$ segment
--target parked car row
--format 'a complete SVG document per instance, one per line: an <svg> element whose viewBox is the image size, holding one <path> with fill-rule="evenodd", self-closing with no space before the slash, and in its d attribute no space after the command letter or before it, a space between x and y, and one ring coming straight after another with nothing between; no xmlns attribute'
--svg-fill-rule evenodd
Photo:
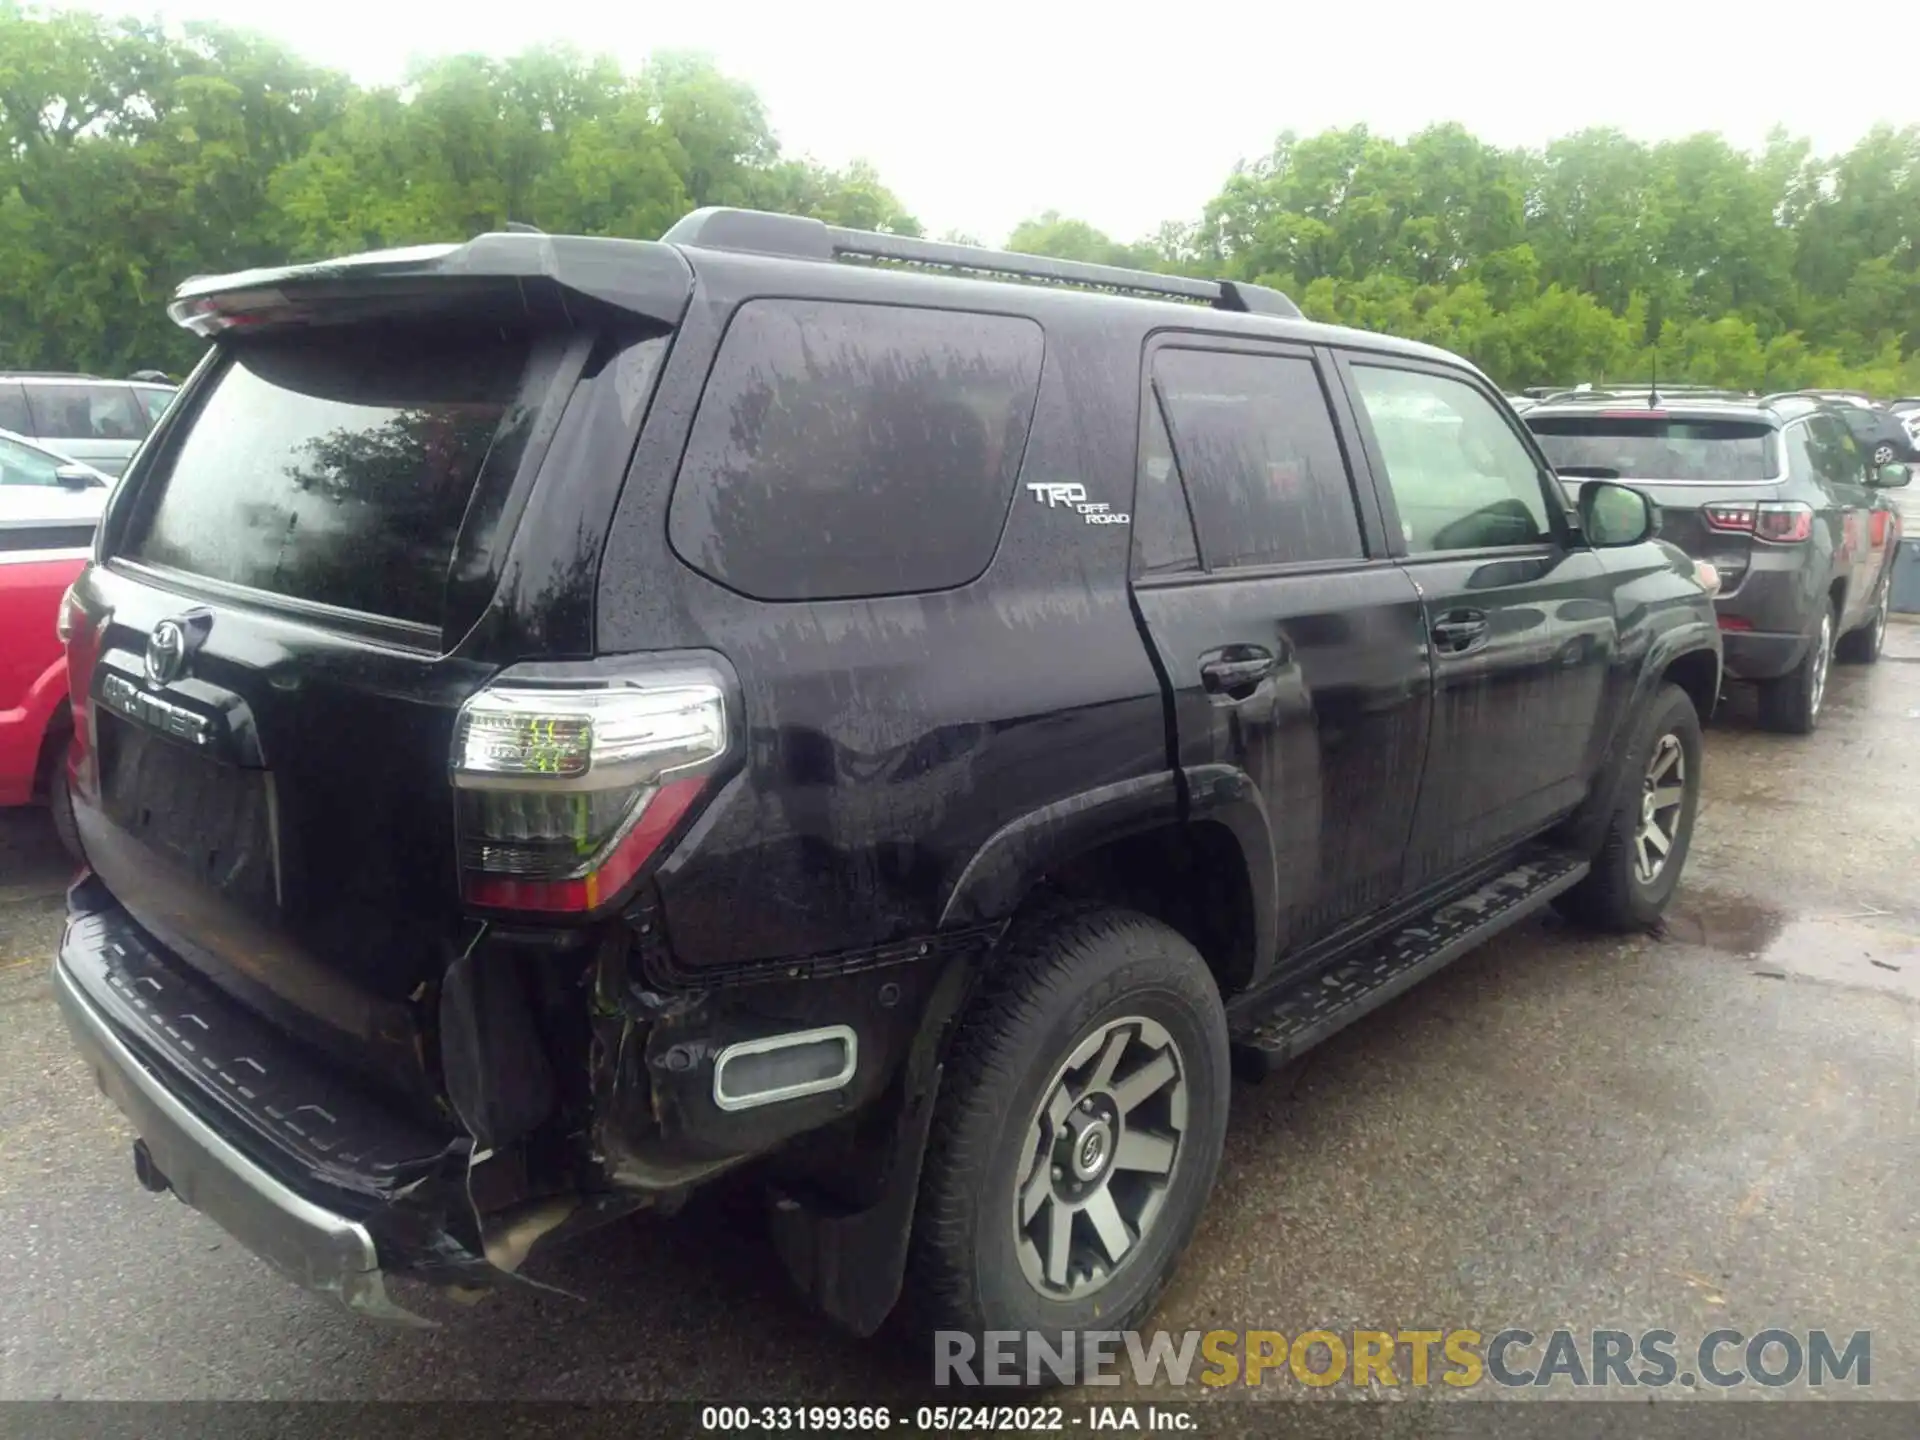
<svg viewBox="0 0 1920 1440"><path fill-rule="evenodd" d="M159 372L144 371L125 381L80 374L0 372L0 430L33 440L57 452L117 478L176 393L176 387Z"/></svg>
<svg viewBox="0 0 1920 1440"><path fill-rule="evenodd" d="M55 628L62 595L85 566L112 481L106 474L17 436L0 431L0 806L49 803L62 840L72 846L71 809L67 789L66 748L72 729L65 655Z"/></svg>

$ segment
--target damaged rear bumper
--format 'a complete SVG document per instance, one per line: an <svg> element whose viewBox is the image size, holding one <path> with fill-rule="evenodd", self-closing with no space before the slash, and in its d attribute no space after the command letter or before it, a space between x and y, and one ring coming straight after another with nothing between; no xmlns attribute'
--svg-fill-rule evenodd
<svg viewBox="0 0 1920 1440"><path fill-rule="evenodd" d="M353 1309L391 1319L415 1318L389 1298L373 1238L365 1226L307 1200L252 1161L184 1105L134 1053L86 997L64 964L56 963L55 983L60 1006L80 1051L104 1093L130 1121L175 1194L304 1288L333 1295Z"/></svg>
<svg viewBox="0 0 1920 1440"><path fill-rule="evenodd" d="M401 1322L427 1323L389 1295L388 1280L401 1272L437 1283L481 1280L491 1268L458 1233L468 1228L465 1144L382 1114L378 1105L247 1027L245 1012L223 995L168 962L121 911L87 909L85 884L77 888L54 974L58 1002L79 1050L104 1093L129 1120L170 1189L291 1280L368 1315Z"/></svg>

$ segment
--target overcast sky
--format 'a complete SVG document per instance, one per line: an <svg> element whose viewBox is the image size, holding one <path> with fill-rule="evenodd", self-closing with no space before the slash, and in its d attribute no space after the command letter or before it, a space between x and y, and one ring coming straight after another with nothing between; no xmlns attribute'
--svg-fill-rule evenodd
<svg viewBox="0 0 1920 1440"><path fill-rule="evenodd" d="M1777 123L1828 151L1846 148L1875 123L1920 124L1920 8L1910 0L1851 0L1819 25L1784 29L1761 9L1708 0L1610 4L1452 0L1444 4L1151 4L1074 7L1035 0L971 0L971 4L817 5L798 0L683 0L621 5L615 0L294 0L62 0L98 10L214 20L256 29L367 83L397 80L410 56L468 50L503 55L546 41L566 41L637 67L654 48L702 49L761 93L784 147L835 165L866 157L933 234L956 228L994 242L1020 220L1051 207L1132 240L1167 220L1193 218L1239 159L1264 153L1277 133L1360 123L1396 137L1451 119L1498 145L1537 144L1582 126L1611 125L1648 140L1715 128L1743 147L1757 147Z"/></svg>

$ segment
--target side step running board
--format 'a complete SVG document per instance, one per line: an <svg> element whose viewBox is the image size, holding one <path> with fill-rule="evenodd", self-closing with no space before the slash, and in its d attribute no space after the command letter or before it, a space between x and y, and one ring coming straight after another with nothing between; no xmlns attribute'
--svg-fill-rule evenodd
<svg viewBox="0 0 1920 1440"><path fill-rule="evenodd" d="M1401 993L1578 883L1589 871L1589 861L1546 848L1525 852L1515 865L1477 887L1392 930L1323 969L1243 998L1229 1010L1235 1069L1246 1078L1260 1078Z"/></svg>

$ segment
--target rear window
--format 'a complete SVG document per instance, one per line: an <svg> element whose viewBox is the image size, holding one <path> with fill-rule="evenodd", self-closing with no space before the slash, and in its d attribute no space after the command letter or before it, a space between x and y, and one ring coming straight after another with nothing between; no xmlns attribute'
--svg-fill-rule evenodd
<svg viewBox="0 0 1920 1440"><path fill-rule="evenodd" d="M735 313L701 401L669 509L669 535L675 551L698 571L741 593L764 600L826 599L939 590L970 582L990 563L1008 510L1036 400L1044 346L1040 327L1022 318L889 306L772 299L748 302Z"/></svg>
<svg viewBox="0 0 1920 1440"><path fill-rule="evenodd" d="M156 499L149 490L125 552L133 559L276 594L412 622L438 625L456 538L484 466L517 466L530 418L521 397L531 349L526 339L487 333L409 331L318 333L237 345L173 452Z"/></svg>
<svg viewBox="0 0 1920 1440"><path fill-rule="evenodd" d="M48 439L115 440L135 441L143 438L151 426L147 416L135 401L130 386L114 384L61 384L35 383L24 387L36 435Z"/></svg>
<svg viewBox="0 0 1920 1440"><path fill-rule="evenodd" d="M1542 417L1531 414L1524 417L1556 471L1574 471L1573 478L1618 476L1622 480L1729 482L1779 479L1773 427L1755 422L1591 415Z"/></svg>
<svg viewBox="0 0 1920 1440"><path fill-rule="evenodd" d="M16 382L0 381L0 429L26 435L33 434L32 421L27 408L22 387Z"/></svg>

